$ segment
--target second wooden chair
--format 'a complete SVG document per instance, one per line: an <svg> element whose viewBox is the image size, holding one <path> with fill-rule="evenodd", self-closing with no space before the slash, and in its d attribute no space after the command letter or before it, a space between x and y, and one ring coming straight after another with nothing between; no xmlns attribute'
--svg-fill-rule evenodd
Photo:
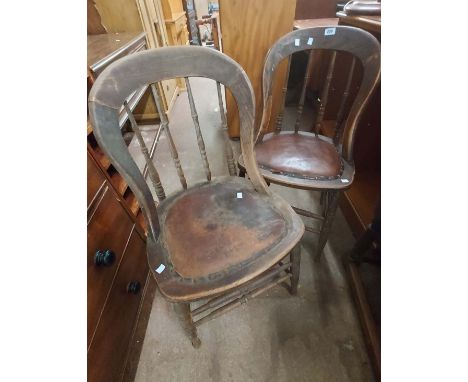
<svg viewBox="0 0 468 382"><path fill-rule="evenodd" d="M362 29L339 26L300 29L287 34L277 41L268 52L263 69L263 113L261 123L256 132L255 154L261 173L268 182L290 187L321 192L322 213L316 213L293 207L298 214L317 219L322 223L319 230L306 226L306 230L319 234L316 256L320 256L327 241L331 225L333 221L341 193L352 185L355 172L353 157L354 138L360 118L368 101L380 78L380 46L376 38ZM352 78L348 78L347 87L343 96L333 140L319 133L323 115L324 99L312 133L299 130L310 63L310 57L306 73L305 80L294 126L287 130L279 124L275 132L264 134L271 114L273 81L275 69L282 60L297 52L308 51L311 57L313 50L327 50L332 51L331 65L333 65L338 51L350 53L353 57L350 73L352 77L357 58L364 69L360 87L346 119L343 115ZM245 158L242 154L238 161L240 176L251 175L247 166Z"/></svg>

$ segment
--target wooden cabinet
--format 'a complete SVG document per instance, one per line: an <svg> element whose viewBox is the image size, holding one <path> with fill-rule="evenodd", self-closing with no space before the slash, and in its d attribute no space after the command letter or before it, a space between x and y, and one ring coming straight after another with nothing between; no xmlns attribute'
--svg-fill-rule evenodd
<svg viewBox="0 0 468 382"><path fill-rule="evenodd" d="M95 0L96 8L100 16L103 27L110 33L135 32L145 32L148 48L155 48L168 45L172 45L169 41L160 0ZM163 95L162 100L166 112L169 112L179 92L175 78L158 84L159 92ZM157 112L150 99L149 91L143 95L139 106L134 113L137 120L152 119L157 117Z"/></svg>
<svg viewBox="0 0 468 382"><path fill-rule="evenodd" d="M120 33L112 33L88 36L88 84L92 85L96 77L108 66L113 62L122 57L147 48L145 36L144 32L139 33L133 32L124 32ZM88 145L88 150L94 158L111 185L122 199L128 209L133 215L137 219L143 224L144 220L136 198L121 175L117 172L108 159L100 149L94 136L93 127L88 119L87 137ZM148 91L149 87L145 85L130 95L127 100L130 108L136 114L137 106ZM121 107L119 122L124 133L126 125L129 125L127 112Z"/></svg>
<svg viewBox="0 0 468 382"><path fill-rule="evenodd" d="M145 32L138 33L136 32L123 32L121 33L110 33L94 35L88 35L87 42L88 62L89 74L92 83L103 70L113 62L127 55L147 49L147 45L145 36ZM128 101L129 105L132 110L136 109L134 115L139 120L144 119L145 114L149 118L156 118L157 114L154 101L149 108L148 102L142 102L143 96L148 100L149 93L148 86L144 86L129 97ZM127 114L122 108L120 114L120 125L123 126L127 120ZM136 107L140 102L145 107Z"/></svg>
<svg viewBox="0 0 468 382"><path fill-rule="evenodd" d="M296 0L220 0L219 4L222 51L241 65L251 81L255 95L256 107L256 124L260 123L262 112L262 74L265 57L270 47L282 36L293 30ZM277 116L282 107L282 89L285 83L287 71L287 61L283 61L276 70L273 88L273 102L268 131L273 131ZM230 137L239 137L239 117L236 103L230 92L226 90L226 99L228 126Z"/></svg>
<svg viewBox="0 0 468 382"><path fill-rule="evenodd" d="M87 299L88 315L88 344L90 341L95 327L99 318L100 310L104 303L113 280L114 272L120 262L127 243L128 238L134 224L125 211L105 182L101 192L96 194L96 202L97 206L91 206L91 211L89 211L88 222L87 242L88 246L87 261L87 277L88 295ZM95 256L97 251L105 252L110 250L113 255L114 260L112 264L107 266L96 266L95 261ZM88 158L88 162L92 159Z"/></svg>
<svg viewBox="0 0 468 382"><path fill-rule="evenodd" d="M88 151L87 163L88 175L87 276L87 310L88 382L95 382L133 380L142 343L141 336L146 328L156 285L148 270L146 255L145 235L108 181L90 152Z"/></svg>
<svg viewBox="0 0 468 382"><path fill-rule="evenodd" d="M87 319L88 381L132 381L134 377L156 287L147 265L144 220L135 196L123 178L100 149L94 136L93 127L88 119L87 134L87 169L88 173L87 202ZM94 81L106 67L120 58L147 48L147 44L144 32L121 32L88 36L88 85L92 85ZM128 96L129 109L134 110L149 87L145 86ZM121 109L120 124L124 134L127 121L126 112Z"/></svg>

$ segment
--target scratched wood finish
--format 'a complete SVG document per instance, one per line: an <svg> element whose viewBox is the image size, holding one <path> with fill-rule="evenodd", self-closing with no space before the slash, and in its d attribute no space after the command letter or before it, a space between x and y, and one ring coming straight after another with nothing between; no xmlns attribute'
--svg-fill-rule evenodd
<svg viewBox="0 0 468 382"><path fill-rule="evenodd" d="M143 210L148 228L147 241L148 264L163 296L172 302L181 304L177 308L181 320L194 346L200 345L195 326L189 307L190 302L232 292L251 282L245 292L245 296L253 297L291 277L286 269L276 270L277 264L285 259L298 244L304 232L304 225L300 219L283 199L271 192L260 173L254 157L254 129L255 107L252 87L243 69L233 60L218 51L203 47L188 46L162 48L131 55L109 66L99 77L91 90L89 98L89 109L98 142L115 167L124 177L134 192ZM210 78L229 88L236 100L239 109L241 148L249 176L249 180L234 176L223 176L189 187L184 183L181 190L169 196L156 206L145 180L129 153L118 127L117 113L128 94L140 86L176 77L203 77ZM233 297L207 316L212 318L231 309L239 304L238 298ZM162 109L160 122L168 133L168 121ZM274 268L277 279L271 280L262 276ZM157 90L151 85L159 108ZM299 270L293 266L294 280Z"/></svg>
<svg viewBox="0 0 468 382"><path fill-rule="evenodd" d="M359 121L372 94L380 79L380 46L377 40L369 33L353 27L332 26L300 29L285 35L274 44L268 53L263 70L263 112L261 124L255 133L257 138L256 153L261 172L267 181L290 187L319 191L323 194L321 225L316 257L320 256L326 242L342 190L348 189L353 183L355 171L353 157L354 139ZM264 128L270 120L273 94L273 78L275 70L280 62L294 53L307 50L311 53L317 50L332 51L332 56L322 97L321 106L316 124L315 134L298 131L296 122L294 132L286 131L274 134L264 134ZM346 118L341 114L338 136L343 135L343 142L340 147L337 141L319 134L334 68L337 52L347 52L356 57L352 64L354 70L355 60L359 60L363 69L362 82ZM241 155L238 162L241 174L245 174L244 159ZM300 214L314 218L311 212L295 209ZM349 93L349 86L343 95L345 104ZM341 164L341 170L337 173L337 159ZM306 76L310 68L308 64Z"/></svg>
<svg viewBox="0 0 468 382"><path fill-rule="evenodd" d="M262 95L261 80L263 64L268 50L276 40L293 29L294 16L296 0L220 0L220 24L222 39L222 51L240 64L244 69L253 86L256 103L256 110L262 111ZM273 101L271 117L267 126L268 131L273 131L275 128L277 116L281 110L282 98L282 90L289 64L285 62L280 64L273 87ZM230 137L239 137L239 118L235 101L231 94L227 90L226 95L227 114ZM261 116L258 112L255 124L259 124Z"/></svg>

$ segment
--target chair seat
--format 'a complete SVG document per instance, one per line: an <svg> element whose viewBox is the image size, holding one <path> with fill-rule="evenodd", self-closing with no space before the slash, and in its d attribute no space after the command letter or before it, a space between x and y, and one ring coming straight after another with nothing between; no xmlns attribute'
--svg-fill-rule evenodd
<svg viewBox="0 0 468 382"><path fill-rule="evenodd" d="M342 171L341 158L334 145L312 134L287 132L280 134L269 134L265 136L262 142L255 146L256 157L258 165L274 173L279 173L292 175L306 178L329 177L338 177Z"/></svg>
<svg viewBox="0 0 468 382"><path fill-rule="evenodd" d="M166 278L158 280L159 287L166 296L173 299L182 298L186 299L201 291L214 289L214 284L218 283L220 288L228 288L250 279L268 269L279 261L278 254L284 257L288 252L287 247L292 249L299 240L303 231L302 222L297 220L294 213L284 201L275 195L271 197L257 193L250 182L238 177L223 177L199 185L164 200L158 208L160 223L163 228L159 242L152 251L155 257L159 257L152 268L157 267L159 262L169 266L170 272L155 274L157 278L166 274Z"/></svg>
<svg viewBox="0 0 468 382"><path fill-rule="evenodd" d="M265 134L262 141L255 145L256 160L261 173L268 181L278 184L302 189L315 190L347 189L351 186L354 179L354 165L344 160L336 149L331 139L322 135L316 136L312 133L302 131L297 133L290 131L283 131L278 134L274 133ZM238 158L238 164L241 169L245 169L244 161L242 155Z"/></svg>

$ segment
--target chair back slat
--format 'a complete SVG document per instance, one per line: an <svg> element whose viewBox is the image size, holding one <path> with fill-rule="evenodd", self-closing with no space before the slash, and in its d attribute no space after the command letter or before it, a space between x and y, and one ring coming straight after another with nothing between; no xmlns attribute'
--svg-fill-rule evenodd
<svg viewBox="0 0 468 382"><path fill-rule="evenodd" d="M197 141L203 164L207 180L210 181L211 179L211 173L209 164L206 152L205 145L199 123L198 115L196 109L191 87L188 77L185 77L185 81L188 95L188 97L191 113L192 118L194 125L197 138Z"/></svg>
<svg viewBox="0 0 468 382"><path fill-rule="evenodd" d="M339 108L336 117L336 123L334 135L333 140L335 146L338 147L341 140L344 127L344 117L345 113L344 113L347 103L349 95L355 69L356 60L353 55L345 87Z"/></svg>
<svg viewBox="0 0 468 382"><path fill-rule="evenodd" d="M166 196L160 180L159 174L153 162L150 154L145 143L140 130L131 110L128 105L127 101L124 101L124 107L128 115L132 129L134 132L140 147L142 153L146 163L146 167L151 181L154 188L159 201L165 200ZM143 177L145 174L143 171Z"/></svg>
<svg viewBox="0 0 468 382"><path fill-rule="evenodd" d="M325 109L327 105L328 101L328 96L331 82L333 78L333 72L335 67L336 55L336 51L333 51L327 70L324 86L322 90L322 93L320 97L320 104L319 109L316 120L314 126L314 131L317 136L321 130L324 117Z"/></svg>
<svg viewBox="0 0 468 382"><path fill-rule="evenodd" d="M162 105L158 90L154 84L151 84L151 88L161 122L161 126L167 137L172 158L178 174L180 182L183 188L187 190L187 182L179 159L178 152L171 134L169 126L169 121L166 113Z"/></svg>
<svg viewBox="0 0 468 382"><path fill-rule="evenodd" d="M201 77L211 78L227 87L236 100L240 119L240 132L241 148L249 178L256 191L263 194L271 193L258 169L254 153L254 127L255 109L254 94L250 81L242 68L232 59L218 51L203 47L186 46L160 48L138 52L120 59L107 67L96 80L89 96L89 112L98 144L133 191L141 207L149 228L148 235L157 241L160 231L160 224L155 202L145 179L131 155L123 138L119 125L119 110L129 94L145 85L150 85L157 105L161 120L160 132L166 133L174 162L179 165L181 182L185 180L168 124L168 120L159 95L153 84L170 78Z"/></svg>
<svg viewBox="0 0 468 382"><path fill-rule="evenodd" d="M308 54L308 58L305 72L304 79L302 87L298 106L297 110L296 119L295 123L294 128L295 133L298 133L302 116L304 104L305 102L305 97L307 86L310 77L311 65L312 67L313 52L309 50Z"/></svg>
<svg viewBox="0 0 468 382"><path fill-rule="evenodd" d="M288 33L277 41L270 49L266 58L263 73L263 112L261 122L255 131L256 140L261 139L262 132L266 130L271 115L273 83L274 72L280 62L294 53L307 50L326 50L347 52L356 57L362 65L363 75L360 88L352 105L344 126L342 156L349 161L353 160L353 151L354 139L358 123L374 89L380 80L380 45L377 39L368 32L358 28L343 26L331 26L329 27L318 27L301 29Z"/></svg>
<svg viewBox="0 0 468 382"><path fill-rule="evenodd" d="M216 81L218 100L219 107L222 126L222 133L224 137L226 154L226 157L228 168L229 173L232 177L237 175L236 169L232 147L230 142L228 133L227 120L225 112L222 94L221 88L221 84L217 81Z"/></svg>

